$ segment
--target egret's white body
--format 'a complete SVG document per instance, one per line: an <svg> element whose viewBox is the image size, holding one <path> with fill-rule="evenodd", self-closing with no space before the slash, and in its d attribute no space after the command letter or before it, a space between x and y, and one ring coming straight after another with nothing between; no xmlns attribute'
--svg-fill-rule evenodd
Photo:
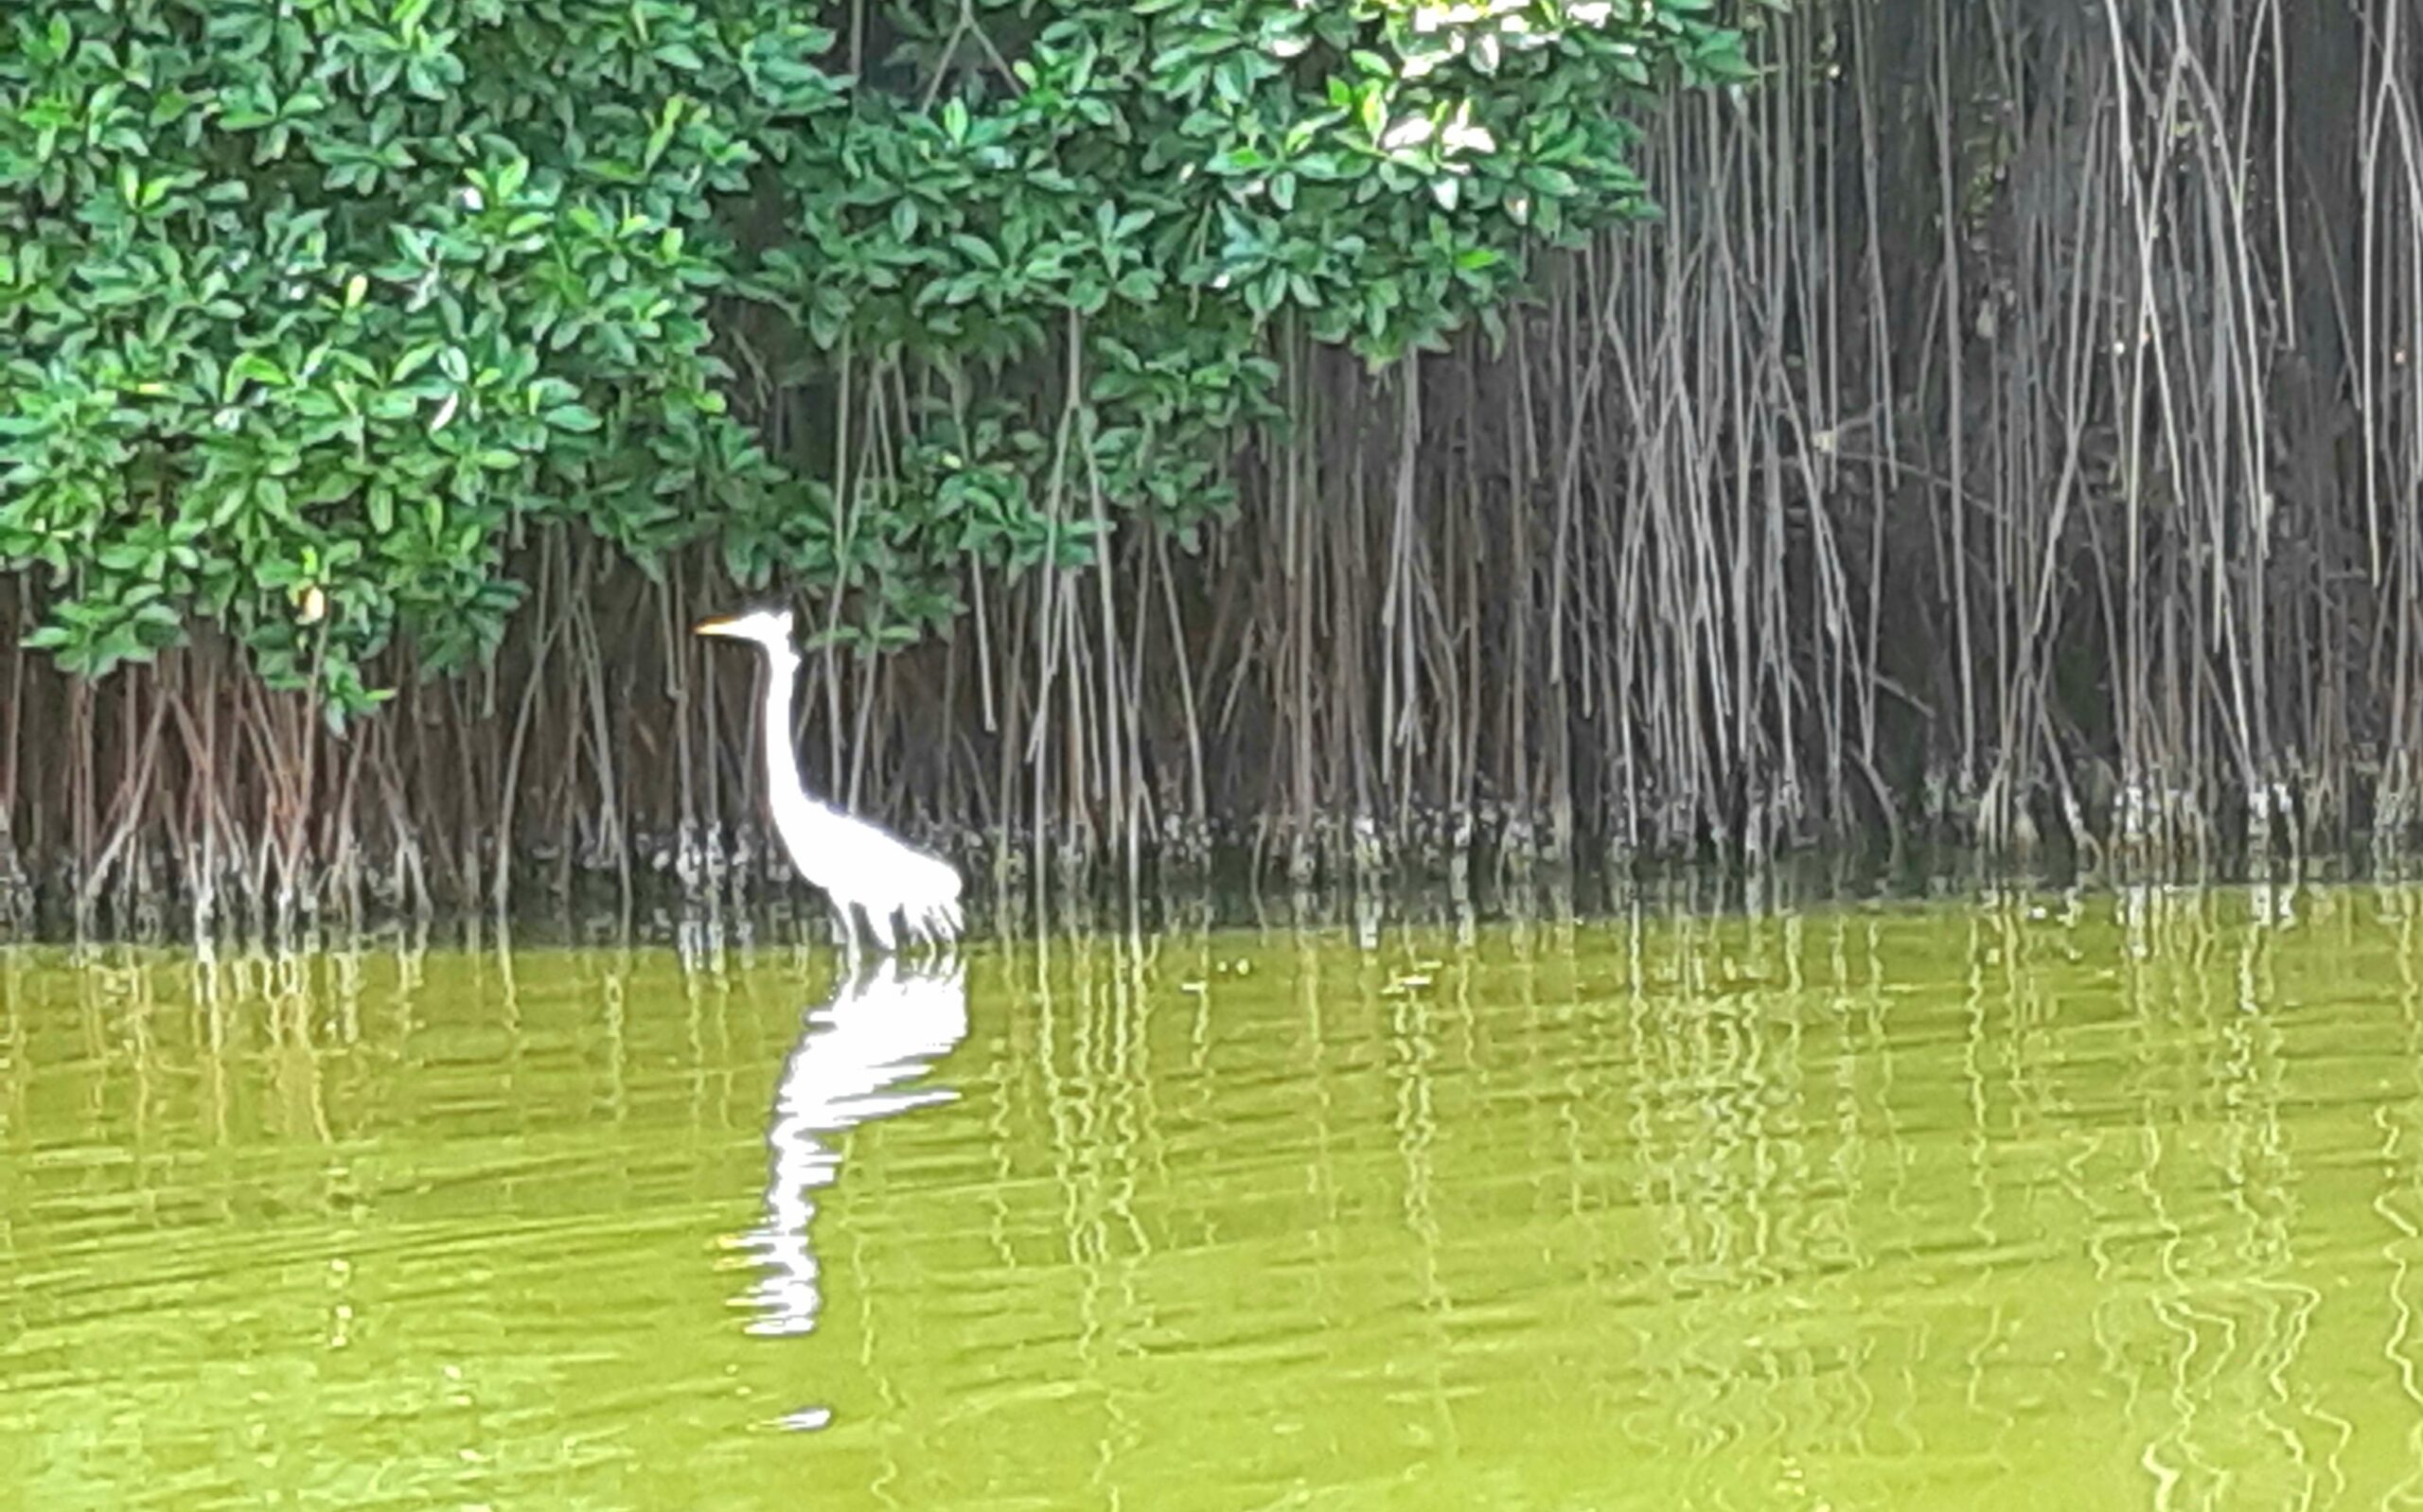
<svg viewBox="0 0 2423 1512"><path fill-rule="evenodd" d="M764 711L764 747L769 804L777 834L801 875L828 894L850 944L857 941L854 910L884 951L894 949L896 918L910 938L942 941L956 939L963 927L960 875L949 864L810 795L801 780L791 734L791 711L800 660L793 641L793 617L788 609L758 609L700 623L695 632L755 642L766 654L769 674Z"/></svg>

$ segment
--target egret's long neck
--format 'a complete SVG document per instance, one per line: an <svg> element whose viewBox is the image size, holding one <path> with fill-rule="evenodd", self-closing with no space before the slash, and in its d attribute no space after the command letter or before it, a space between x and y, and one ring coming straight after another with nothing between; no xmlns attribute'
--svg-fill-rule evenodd
<svg viewBox="0 0 2423 1512"><path fill-rule="evenodd" d="M791 714L800 659L788 645L767 645L769 668L764 709L764 743L769 795L778 819L787 818L786 808L795 795L802 794L803 784L793 742Z"/></svg>

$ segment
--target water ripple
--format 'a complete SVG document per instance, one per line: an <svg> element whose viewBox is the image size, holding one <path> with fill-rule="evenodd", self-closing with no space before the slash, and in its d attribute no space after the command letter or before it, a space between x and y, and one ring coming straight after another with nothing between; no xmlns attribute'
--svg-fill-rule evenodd
<svg viewBox="0 0 2423 1512"><path fill-rule="evenodd" d="M808 989L812 959L744 949L705 964L637 950L199 962L162 953L0 953L0 1475L28 1508L306 1505L1356 1507L2349 1506L2423 1498L2423 891L2350 888L1982 898L1732 917L1634 914L1484 929L1458 923L1030 942Z"/></svg>

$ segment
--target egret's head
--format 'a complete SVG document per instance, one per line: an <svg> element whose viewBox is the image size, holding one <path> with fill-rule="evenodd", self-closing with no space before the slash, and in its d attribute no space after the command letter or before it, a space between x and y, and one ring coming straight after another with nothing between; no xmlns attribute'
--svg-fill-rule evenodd
<svg viewBox="0 0 2423 1512"><path fill-rule="evenodd" d="M794 622L792 611L787 607L760 607L731 615L710 618L696 624L693 633L752 642L777 655L791 652Z"/></svg>

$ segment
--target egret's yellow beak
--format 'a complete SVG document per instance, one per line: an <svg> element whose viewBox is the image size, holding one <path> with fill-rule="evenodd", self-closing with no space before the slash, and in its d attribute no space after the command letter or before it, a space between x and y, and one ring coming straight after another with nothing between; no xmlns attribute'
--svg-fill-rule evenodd
<svg viewBox="0 0 2423 1512"><path fill-rule="evenodd" d="M730 617L719 616L701 621L693 627L694 635L729 636L734 621Z"/></svg>

